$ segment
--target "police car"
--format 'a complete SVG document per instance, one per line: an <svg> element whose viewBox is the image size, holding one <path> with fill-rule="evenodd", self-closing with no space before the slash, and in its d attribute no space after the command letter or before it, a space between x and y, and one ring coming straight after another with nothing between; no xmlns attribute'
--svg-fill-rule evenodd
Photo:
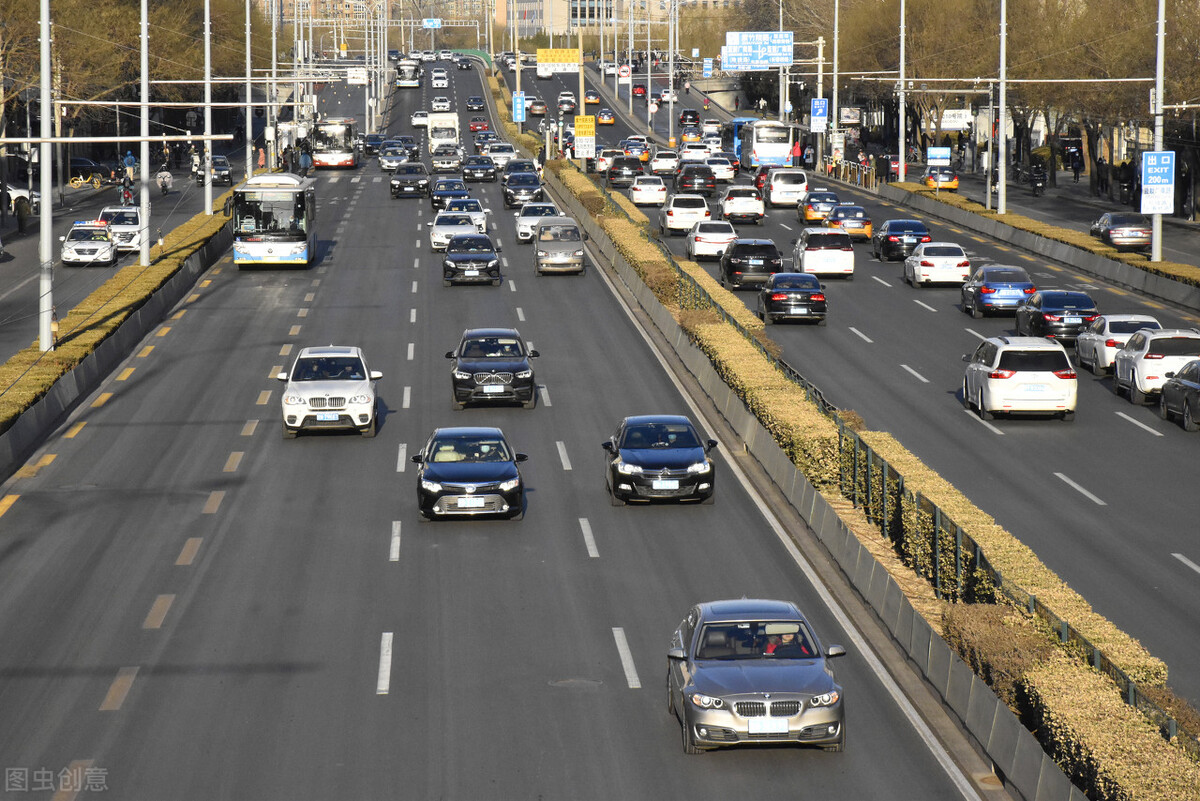
<svg viewBox="0 0 1200 801"><path fill-rule="evenodd" d="M75 221L67 235L60 237L62 244L60 258L64 265L73 264L88 265L97 263L109 266L115 266L118 259L117 246L108 224L101 220Z"/></svg>

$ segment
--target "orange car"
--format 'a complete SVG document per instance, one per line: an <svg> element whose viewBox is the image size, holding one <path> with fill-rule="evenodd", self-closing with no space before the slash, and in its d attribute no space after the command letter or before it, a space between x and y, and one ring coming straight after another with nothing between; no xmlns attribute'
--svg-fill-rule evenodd
<svg viewBox="0 0 1200 801"><path fill-rule="evenodd" d="M872 222L867 212L862 206L848 205L838 205L831 211L825 219L825 225L828 227L841 229L853 239L870 240L873 232Z"/></svg>
<svg viewBox="0 0 1200 801"><path fill-rule="evenodd" d="M956 191L959 187L959 178L956 172L952 169L948 167L928 167L920 180L929 188L944 189L951 191Z"/></svg>
<svg viewBox="0 0 1200 801"><path fill-rule="evenodd" d="M605 108L601 108L596 115L596 125L611 125L615 124L615 115L611 109Z"/></svg>

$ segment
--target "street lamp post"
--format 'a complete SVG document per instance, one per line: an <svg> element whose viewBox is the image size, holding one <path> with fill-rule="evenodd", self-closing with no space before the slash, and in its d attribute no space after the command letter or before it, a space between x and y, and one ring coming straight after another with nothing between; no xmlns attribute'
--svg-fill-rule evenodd
<svg viewBox="0 0 1200 801"><path fill-rule="evenodd" d="M898 111L898 181L903 182L906 178L906 157L907 153L906 140L906 83L905 68L906 16L906 5L905 0L901 0L900 9L900 45Z"/></svg>
<svg viewBox="0 0 1200 801"><path fill-rule="evenodd" d="M1157 9L1157 33L1155 89L1154 94L1154 138L1153 147L1156 152L1163 150L1164 129L1163 110L1165 29L1165 0L1158 0ZM1151 262L1160 262L1162 258L1162 213L1153 213L1152 218Z"/></svg>

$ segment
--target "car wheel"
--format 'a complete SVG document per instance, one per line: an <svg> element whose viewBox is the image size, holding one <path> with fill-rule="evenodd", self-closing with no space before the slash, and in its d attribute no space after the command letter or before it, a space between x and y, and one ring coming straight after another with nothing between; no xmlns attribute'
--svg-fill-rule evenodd
<svg viewBox="0 0 1200 801"><path fill-rule="evenodd" d="M536 387L535 387L528 401L522 401L522 408L526 410L531 410L536 408L538 395Z"/></svg>
<svg viewBox="0 0 1200 801"><path fill-rule="evenodd" d="M494 287L498 287L501 286L502 280L501 278L496 278L491 281L491 285Z"/></svg>
<svg viewBox="0 0 1200 801"><path fill-rule="evenodd" d="M1158 408L1158 413L1160 418L1165 421L1169 421L1171 417L1170 411L1166 399L1165 393L1160 393Z"/></svg>
<svg viewBox="0 0 1200 801"><path fill-rule="evenodd" d="M1180 424L1183 429L1188 432L1194 432L1200 429L1200 423L1193 413L1191 407L1185 400L1182 411L1180 420Z"/></svg>
<svg viewBox="0 0 1200 801"><path fill-rule="evenodd" d="M817 319L816 324L819 327L825 327L827 322L825 317L820 317L822 318Z"/></svg>
<svg viewBox="0 0 1200 801"><path fill-rule="evenodd" d="M671 687L671 681L670 668L668 667L666 682L667 698L667 710L670 715L674 716L676 715L673 691Z"/></svg>
<svg viewBox="0 0 1200 801"><path fill-rule="evenodd" d="M684 753L690 755L697 755L703 753L704 749L699 748L695 743L691 728L686 719L686 714L680 722L682 733L682 741Z"/></svg>
<svg viewBox="0 0 1200 801"><path fill-rule="evenodd" d="M452 389L450 401L451 408L455 411L460 411L464 409L466 404L458 401L455 394Z"/></svg>
<svg viewBox="0 0 1200 801"><path fill-rule="evenodd" d="M968 410L972 410L972 404L970 398L966 379L964 378L962 386L962 405Z"/></svg>
<svg viewBox="0 0 1200 801"><path fill-rule="evenodd" d="M1061 414L1061 419L1065 422L1072 422L1075 418L1075 410L1066 411Z"/></svg>
<svg viewBox="0 0 1200 801"><path fill-rule="evenodd" d="M976 405L977 413L980 419L985 421L994 420L994 413L987 410L984 405L982 397L982 390L981 388L976 398Z"/></svg>
<svg viewBox="0 0 1200 801"><path fill-rule="evenodd" d="M375 438L377 431L377 417L373 416L369 425L365 428L360 430L361 436L365 438Z"/></svg>
<svg viewBox="0 0 1200 801"><path fill-rule="evenodd" d="M1114 368L1111 387L1114 394L1119 397L1122 395L1122 391L1119 374L1114 364Z"/></svg>
<svg viewBox="0 0 1200 801"><path fill-rule="evenodd" d="M1138 388L1136 382L1136 376L1131 375L1128 390L1129 399L1132 404L1141 406L1146 404L1147 399L1147 395Z"/></svg>
<svg viewBox="0 0 1200 801"><path fill-rule="evenodd" d="M846 722L843 720L839 737L836 743L824 746L823 749L828 752L844 752L846 741Z"/></svg>
<svg viewBox="0 0 1200 801"><path fill-rule="evenodd" d="M282 435L283 439L295 439L297 435L298 431L290 428L284 424L282 428Z"/></svg>
<svg viewBox="0 0 1200 801"><path fill-rule="evenodd" d="M524 497L518 500L518 504L515 510L510 510L507 516L507 519L516 521L523 520L525 513L525 508Z"/></svg>
<svg viewBox="0 0 1200 801"><path fill-rule="evenodd" d="M707 496L701 499L701 505L711 506L715 504L715 487L711 493Z"/></svg>

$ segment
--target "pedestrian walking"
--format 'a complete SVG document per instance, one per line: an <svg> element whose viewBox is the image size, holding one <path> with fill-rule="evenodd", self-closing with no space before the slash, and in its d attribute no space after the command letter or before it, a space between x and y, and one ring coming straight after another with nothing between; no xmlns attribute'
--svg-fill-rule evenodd
<svg viewBox="0 0 1200 801"><path fill-rule="evenodd" d="M734 101L735 111L738 111L740 108L740 96L735 95Z"/></svg>
<svg viewBox="0 0 1200 801"><path fill-rule="evenodd" d="M794 142L791 151L791 159L793 167L800 167L804 156L804 151L799 140Z"/></svg>
<svg viewBox="0 0 1200 801"><path fill-rule="evenodd" d="M264 148L260 146L257 152L257 166L260 170L266 167L266 153Z"/></svg>
<svg viewBox="0 0 1200 801"><path fill-rule="evenodd" d="M1071 163L1071 167L1073 174L1074 183L1078 183L1083 164L1082 156L1080 151L1077 149L1073 151Z"/></svg>
<svg viewBox="0 0 1200 801"><path fill-rule="evenodd" d="M685 95L690 95L690 81L685 81L684 83L684 87Z"/></svg>
<svg viewBox="0 0 1200 801"><path fill-rule="evenodd" d="M1097 188L1100 194L1105 194L1108 192L1109 176L1109 166L1102 154L1096 161L1096 168Z"/></svg>
<svg viewBox="0 0 1200 801"><path fill-rule="evenodd" d="M803 149L803 162L805 167L812 169L815 164L815 148L810 144Z"/></svg>
<svg viewBox="0 0 1200 801"><path fill-rule="evenodd" d="M299 174L303 177L307 177L312 165L312 157L306 149L302 149L299 158L300 172Z"/></svg>
<svg viewBox="0 0 1200 801"><path fill-rule="evenodd" d="M758 106L760 114L765 114L766 109L767 105L767 102L765 98L760 98L759 101Z"/></svg>

